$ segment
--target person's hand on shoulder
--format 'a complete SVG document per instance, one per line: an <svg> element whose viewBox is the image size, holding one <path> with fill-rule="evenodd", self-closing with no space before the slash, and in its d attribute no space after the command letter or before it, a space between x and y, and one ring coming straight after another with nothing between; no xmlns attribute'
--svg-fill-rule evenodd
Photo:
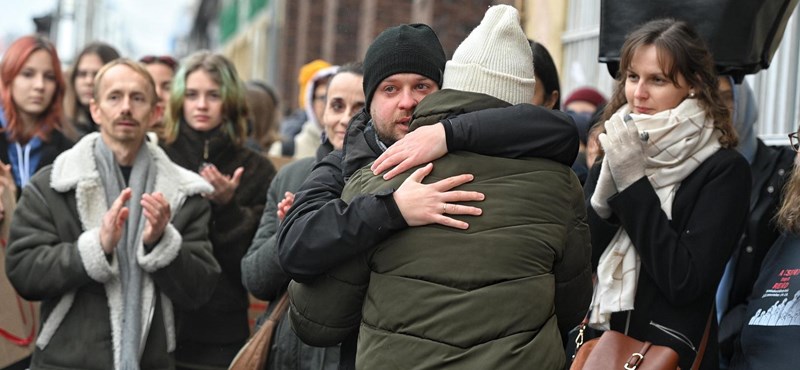
<svg viewBox="0 0 800 370"><path fill-rule="evenodd" d="M388 170L383 176L384 180L388 180L399 174L419 165L430 162L443 156L447 153L447 148L445 132L443 124L439 123L432 125L422 126L409 133L403 138L392 145L372 164L371 169L376 176Z"/></svg>
<svg viewBox="0 0 800 370"><path fill-rule="evenodd" d="M472 201L481 201L485 198L481 192L452 190L457 187L473 180L473 174L464 174L450 177L431 184L422 184L422 180L432 172L433 164L429 164L415 171L409 176L393 194L394 199L407 224L411 226L420 226L434 223L460 229L467 229L469 224L447 216L448 215L467 215L478 216L483 213L480 208L454 203Z"/></svg>

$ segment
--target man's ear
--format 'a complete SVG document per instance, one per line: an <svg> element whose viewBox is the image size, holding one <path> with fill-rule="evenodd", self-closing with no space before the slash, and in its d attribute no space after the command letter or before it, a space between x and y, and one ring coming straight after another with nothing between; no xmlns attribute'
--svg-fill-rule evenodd
<svg viewBox="0 0 800 370"><path fill-rule="evenodd" d="M152 112L151 113L151 118L149 123L149 127L153 127L156 123L163 119L165 110L163 106L161 104L157 103L153 108Z"/></svg>
<svg viewBox="0 0 800 370"><path fill-rule="evenodd" d="M93 97L91 100L90 98L89 108L92 119L95 123L99 124L100 120L100 113L98 105L98 103Z"/></svg>

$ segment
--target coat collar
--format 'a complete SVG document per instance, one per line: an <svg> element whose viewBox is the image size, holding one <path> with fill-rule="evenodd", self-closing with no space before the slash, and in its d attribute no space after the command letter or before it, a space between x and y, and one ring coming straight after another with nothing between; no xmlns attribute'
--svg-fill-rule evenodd
<svg viewBox="0 0 800 370"><path fill-rule="evenodd" d="M449 89L443 89L427 95L417 106L414 111L412 119L409 126L410 132L421 126L435 124L439 122L443 119L467 113L494 108L500 108L512 106L511 104L492 96L480 93Z"/></svg>
<svg viewBox="0 0 800 370"><path fill-rule="evenodd" d="M343 146L344 157L343 166L343 172L346 179L360 168L373 161L383 152L380 148L377 142L377 137L373 128L371 118L365 107L352 118L348 126Z"/></svg>
<svg viewBox="0 0 800 370"><path fill-rule="evenodd" d="M99 133L92 133L87 135L71 148L57 157L53 166L50 182L52 188L60 193L75 190L79 215L85 230L99 226L103 215L108 208L103 189L103 183L97 170L94 155L94 143L101 138ZM151 152L157 171L154 191L161 192L170 203L173 216L187 197L213 191L213 187L198 175L174 164L158 146L146 140L144 147Z"/></svg>

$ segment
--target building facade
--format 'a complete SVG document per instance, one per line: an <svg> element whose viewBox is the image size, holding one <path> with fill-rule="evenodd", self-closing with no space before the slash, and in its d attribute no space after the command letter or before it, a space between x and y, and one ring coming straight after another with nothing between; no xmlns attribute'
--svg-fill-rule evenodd
<svg viewBox="0 0 800 370"><path fill-rule="evenodd" d="M514 5L521 11L524 28L529 37L545 45L551 53L559 69L562 97L576 88L587 85L595 87L610 96L613 80L605 65L598 62L598 38L600 27L600 2L595 0L513 0L507 1L473 0L458 1L454 0L200 0L192 37L203 42L186 44L187 49L208 48L220 50L234 61L244 79L260 79L275 87L286 100L282 103L285 108L296 107L297 87L296 79L298 68L313 59L321 58L336 64L361 60L371 41L385 28L402 23L422 22L431 25L438 35L448 56L479 22L487 6L500 3ZM778 145L788 144L785 133L796 130L800 117L800 98L797 93L800 86L798 67L800 56L800 27L795 13L787 24L782 41L768 69L746 77L755 91L760 109L760 117L757 131L768 143Z"/></svg>

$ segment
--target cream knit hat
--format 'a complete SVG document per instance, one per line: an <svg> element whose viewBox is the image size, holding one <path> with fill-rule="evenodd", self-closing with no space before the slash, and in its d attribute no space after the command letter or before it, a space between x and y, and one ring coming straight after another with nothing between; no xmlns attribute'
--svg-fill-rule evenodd
<svg viewBox="0 0 800 370"><path fill-rule="evenodd" d="M444 74L443 88L487 94L512 104L531 103L534 93L535 80L531 47L521 27L518 12L514 7L506 5L496 5L489 8L481 22L457 48L451 60L447 61Z"/></svg>

